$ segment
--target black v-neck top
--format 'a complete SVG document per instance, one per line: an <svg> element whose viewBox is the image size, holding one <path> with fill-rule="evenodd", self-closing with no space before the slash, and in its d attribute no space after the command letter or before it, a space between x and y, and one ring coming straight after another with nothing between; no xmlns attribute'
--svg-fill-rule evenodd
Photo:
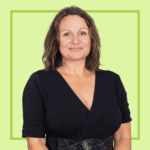
<svg viewBox="0 0 150 150"><path fill-rule="evenodd" d="M124 123L132 121L130 114L129 105L127 98L127 94L125 90L124 86L119 75L113 71L105 70L96 71L95 82L95 89L94 93L93 102L90 110L87 108L73 91L61 74L57 71L53 71L47 72L43 70L39 70L31 74L24 88L22 101L23 103L23 125L22 136L23 138L30 137L37 137L42 138L46 137L46 145L49 150L58 150L58 137L62 138L66 138L77 142L86 139L97 139L104 140L110 136L114 134L114 132L118 130L122 123Z"/></svg>

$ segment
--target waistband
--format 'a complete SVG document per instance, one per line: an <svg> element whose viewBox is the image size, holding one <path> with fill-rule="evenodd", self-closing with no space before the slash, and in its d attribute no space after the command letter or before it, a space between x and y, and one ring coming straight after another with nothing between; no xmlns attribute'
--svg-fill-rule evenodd
<svg viewBox="0 0 150 150"><path fill-rule="evenodd" d="M113 135L110 136L103 141L99 139L87 139L77 142L74 141L66 138L58 138L58 144L59 150L113 150Z"/></svg>

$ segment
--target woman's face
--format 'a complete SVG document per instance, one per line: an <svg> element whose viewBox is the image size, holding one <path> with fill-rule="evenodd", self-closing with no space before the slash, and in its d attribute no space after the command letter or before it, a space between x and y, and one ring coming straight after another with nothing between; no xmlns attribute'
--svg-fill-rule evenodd
<svg viewBox="0 0 150 150"><path fill-rule="evenodd" d="M62 55L63 60L77 60L86 59L90 52L91 44L90 32L86 23L84 19L77 15L71 15L64 17L61 21L59 26L60 38L60 52ZM72 49L74 48L80 48L78 49Z"/></svg>

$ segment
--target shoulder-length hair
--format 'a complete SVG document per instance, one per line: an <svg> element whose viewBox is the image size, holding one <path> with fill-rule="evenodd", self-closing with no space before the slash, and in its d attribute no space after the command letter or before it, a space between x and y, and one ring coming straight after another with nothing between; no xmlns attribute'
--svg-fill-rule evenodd
<svg viewBox="0 0 150 150"><path fill-rule="evenodd" d="M99 53L101 46L100 39L94 22L92 18L83 10L73 5L74 6L68 7L66 7L60 11L58 13L55 17L50 27L46 37L45 40L44 46L45 48L44 53L42 57L43 62L45 66L44 70L47 72L56 70L56 68L61 66L63 65L62 60L62 56L59 50L60 44L60 39L59 24L63 17L70 15L78 15L84 19L89 29L90 33L91 43L91 47L89 55L86 58L85 67L90 71L100 71L99 66L100 65L101 65L99 61L100 61L100 51Z"/></svg>

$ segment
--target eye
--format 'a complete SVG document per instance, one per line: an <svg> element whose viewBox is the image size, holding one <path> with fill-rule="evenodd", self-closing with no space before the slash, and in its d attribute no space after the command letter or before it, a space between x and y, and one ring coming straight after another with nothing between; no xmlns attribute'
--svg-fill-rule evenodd
<svg viewBox="0 0 150 150"><path fill-rule="evenodd" d="M85 32L81 32L81 33L85 33L86 34Z"/></svg>
<svg viewBox="0 0 150 150"><path fill-rule="evenodd" d="M67 34L66 32L64 35Z"/></svg>
<svg viewBox="0 0 150 150"><path fill-rule="evenodd" d="M81 33L85 33L86 36L86 33L85 32L81 32ZM68 34L68 32L66 33L63 35Z"/></svg>

